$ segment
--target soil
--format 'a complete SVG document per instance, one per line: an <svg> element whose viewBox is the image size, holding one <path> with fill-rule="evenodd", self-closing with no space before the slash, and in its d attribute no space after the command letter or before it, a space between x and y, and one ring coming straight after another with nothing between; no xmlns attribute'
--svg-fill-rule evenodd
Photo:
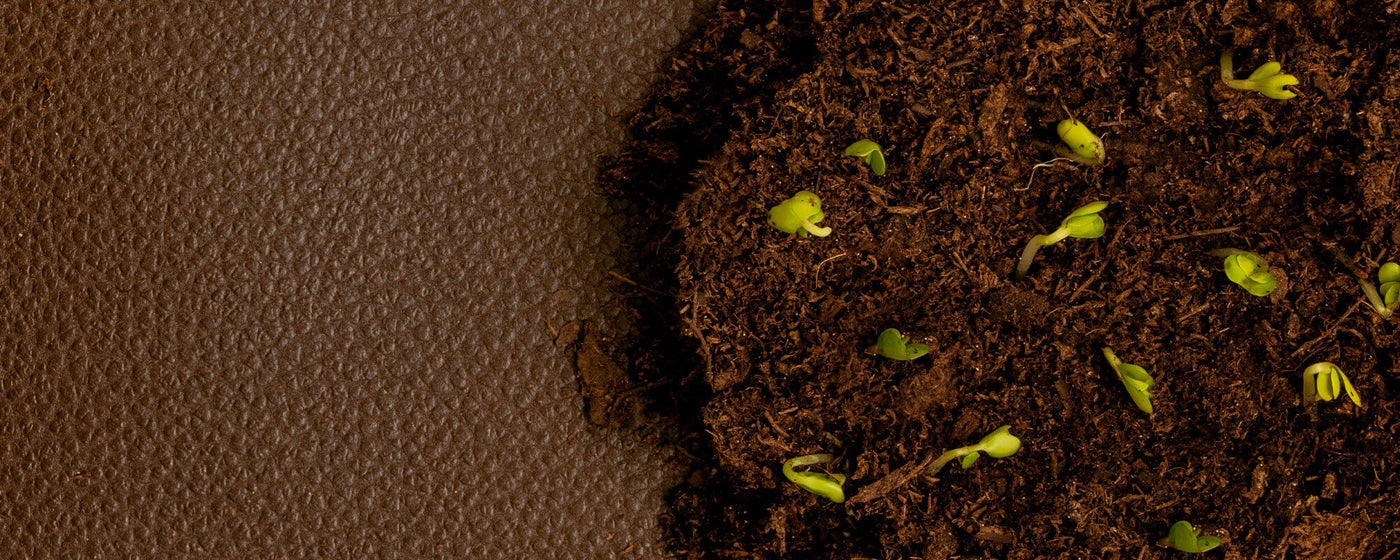
<svg viewBox="0 0 1400 560"><path fill-rule="evenodd" d="M957 2L816 0L798 3L724 1L694 41L676 55L647 105L632 118L635 145L606 164L602 184L654 216L633 243L642 257L623 269L647 337L626 347L628 376L682 443L694 472L675 492L666 523L670 549L686 558L1170 558L1183 554L1156 545L1172 522L1185 519L1224 542L1214 556L1255 559L1400 559L1400 417L1396 325L1367 306L1357 281L1400 257L1400 34L1400 2ZM1054 229L1072 209L1094 200L1109 201L1103 238L1068 240L1041 250L1024 281L1011 277L1026 240ZM1019 454L929 476L920 467L947 448L967 445L1004 423L1024 442ZM829 470L849 475L846 504L836 504L797 489L778 470L783 460L811 453L835 453ZM1217 57L1230 46L1241 77L1270 60L1300 79L1295 100L1279 101L1223 85ZM768 209L802 189L819 194L832 235L823 238L786 235L766 224ZM1361 393L1364 409L1343 398L1319 405L1315 422L1301 403L1301 371L1318 360L1338 363ZM1101 167L1051 161L1055 124L1071 114L1105 139L1108 160ZM1213 248L1255 251L1272 265L1279 287L1268 297L1253 297L1226 279ZM1151 416L1137 410L1100 352L1105 345L1156 377ZM902 363L865 353L880 331L891 326L931 346L930 355ZM842 149L862 137L882 144L890 171L881 177ZM615 371L601 387L619 387Z"/></svg>

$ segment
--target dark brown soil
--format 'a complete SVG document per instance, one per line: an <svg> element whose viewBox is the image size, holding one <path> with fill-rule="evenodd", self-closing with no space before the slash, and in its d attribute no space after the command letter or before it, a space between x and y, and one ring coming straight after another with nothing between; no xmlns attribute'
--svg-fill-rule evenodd
<svg viewBox="0 0 1400 560"><path fill-rule="evenodd" d="M1396 320L1384 321L1366 305L1356 278L1400 257L1400 178L1400 4L1393 2L1068 3L1036 0L804 2L792 6L737 0L724 3L689 49L678 54L651 101L634 119L635 146L610 164L603 179L661 215L646 261L626 270L676 332L693 354L665 359L657 343L641 344L629 369L660 405L678 415L696 470L677 491L667 526L675 553L691 558L1167 558L1182 555L1155 545L1172 522L1185 519L1221 539L1224 558L1400 559L1400 460ZM1049 232L1073 209L1092 200L1109 200L1104 238L1066 241L1041 251L1026 280L1010 281L1019 251L1032 235ZM1096 168L1060 163L1032 172L1068 111L1106 139L1109 163ZM1019 454L927 477L915 468L947 448L965 445L1005 423L1025 442ZM1282 102L1223 86L1216 60L1228 46L1243 74L1272 59L1301 80L1298 98ZM808 453L836 453L832 470L850 475L847 504L833 504L794 487L778 471L783 460ZM1344 368L1367 405L1362 410L1341 399L1322 405L1315 424L1300 404L1301 371L1318 360ZM766 225L767 210L800 189L820 194L832 236L797 238ZM1275 267L1280 287L1258 299L1227 281L1211 248L1256 251ZM1151 417L1137 410L1099 353L1105 344L1157 377ZM887 326L913 334L934 349L916 362L895 362L863 352ZM879 178L841 149L861 137L884 145L890 171Z"/></svg>

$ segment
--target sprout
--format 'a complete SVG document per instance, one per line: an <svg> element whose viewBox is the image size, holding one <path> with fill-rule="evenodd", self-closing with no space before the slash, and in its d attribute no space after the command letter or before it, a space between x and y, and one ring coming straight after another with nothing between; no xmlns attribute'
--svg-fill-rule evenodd
<svg viewBox="0 0 1400 560"><path fill-rule="evenodd" d="M808 233L820 237L828 236L831 232L830 228L815 226L824 218L819 197L813 193L804 190L796 193L793 197L786 200L770 210L769 224L786 233L796 233L801 237L806 237Z"/></svg>
<svg viewBox="0 0 1400 560"><path fill-rule="evenodd" d="M815 472L800 472L793 469L797 467L830 462L834 457L830 454L813 454L797 457L784 462L782 469L784 475L792 482L802 489L830 500L837 503L843 503L845 498L843 486L847 479L843 474L830 474Z"/></svg>
<svg viewBox="0 0 1400 560"><path fill-rule="evenodd" d="M896 360L912 360L928 353L929 347L923 344L910 344L910 337L904 336L896 329L890 328L885 330L879 335L877 344L869 349L868 351Z"/></svg>
<svg viewBox="0 0 1400 560"><path fill-rule="evenodd" d="M876 143L867 139L863 139L857 141L849 146L845 150L845 155L850 156L855 156L864 158L874 174L881 177L885 172L886 167L884 158L881 147Z"/></svg>
<svg viewBox="0 0 1400 560"><path fill-rule="evenodd" d="M1104 223L1098 213L1107 207L1107 203L1102 201L1096 201L1078 208L1071 213L1069 217L1062 221L1059 228L1050 234L1034 236L1023 251L1015 275L1016 281L1024 278L1035 255L1041 247L1054 244L1068 237L1091 239L1101 237L1104 232Z"/></svg>
<svg viewBox="0 0 1400 560"><path fill-rule="evenodd" d="M1380 284L1379 293L1376 287L1366 280L1360 280L1361 286L1373 308L1384 318L1390 317L1395 309L1400 306L1400 264L1389 262L1382 265L1378 273L1378 279Z"/></svg>
<svg viewBox="0 0 1400 560"><path fill-rule="evenodd" d="M1010 425L1003 425L984 437L976 444L949 450L940 455L925 471L930 476L936 475L946 464L954 459L962 457L961 468L966 469L971 467L977 461L980 456L979 452L985 452L992 457L1001 458L1008 457L1016 453L1019 449L1021 444L1020 439L1009 433Z"/></svg>
<svg viewBox="0 0 1400 560"><path fill-rule="evenodd" d="M1159 545L1168 546L1184 552L1198 553L1210 551L1220 545L1220 540L1213 536L1200 536L1200 531L1196 529L1187 521L1178 521L1171 526L1168 536L1160 540Z"/></svg>
<svg viewBox="0 0 1400 560"><path fill-rule="evenodd" d="M1292 75L1280 73L1281 65L1277 62L1268 62L1256 69L1247 79L1241 80L1234 79L1233 50L1227 49L1222 52L1220 59L1221 76L1226 85L1234 89L1256 91L1268 97L1279 100L1286 100L1295 97L1296 93L1284 89L1284 86L1296 85L1300 82Z"/></svg>
<svg viewBox="0 0 1400 560"><path fill-rule="evenodd" d="M1270 265L1260 256L1252 253L1231 248L1211 250L1210 254L1224 258L1223 268L1228 278L1233 282L1241 286L1252 295L1260 297L1269 295L1276 288L1276 281L1273 275L1268 272Z"/></svg>
<svg viewBox="0 0 1400 560"><path fill-rule="evenodd" d="M1155 385L1155 380L1141 367L1136 365L1123 363L1116 356L1111 348L1106 346L1102 350L1103 354L1127 390L1133 401L1139 409L1148 414L1153 414L1153 408L1150 400L1151 396L1149 389Z"/></svg>
<svg viewBox="0 0 1400 560"><path fill-rule="evenodd" d="M1060 156L1085 165L1098 165L1105 162L1105 148L1101 139L1090 131L1083 123L1073 118L1069 118L1060 122L1057 127L1057 132L1064 144L1055 148L1055 153Z"/></svg>
<svg viewBox="0 0 1400 560"><path fill-rule="evenodd" d="M1319 362L1307 367L1303 373L1303 403L1314 420L1319 419L1315 407L1317 401L1332 401L1344 390L1352 402L1359 407L1363 406L1359 395L1347 377L1338 366L1329 362Z"/></svg>

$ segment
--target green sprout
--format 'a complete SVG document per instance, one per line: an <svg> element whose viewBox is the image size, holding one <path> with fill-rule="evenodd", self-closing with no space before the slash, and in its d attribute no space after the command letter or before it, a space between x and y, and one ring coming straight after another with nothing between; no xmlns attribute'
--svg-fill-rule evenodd
<svg viewBox="0 0 1400 560"><path fill-rule="evenodd" d="M1086 165L1098 165L1105 162L1105 147L1101 139L1090 131L1083 123L1073 118L1069 118L1060 122L1057 127L1057 132L1064 145L1054 147L1056 155Z"/></svg>
<svg viewBox="0 0 1400 560"><path fill-rule="evenodd" d="M1095 201L1076 209L1060 224L1059 228L1049 234L1034 236L1023 251L1015 275L1016 281L1024 278L1035 255L1041 247L1055 244L1068 237L1091 239L1100 237L1104 234L1105 225L1098 213L1108 206L1106 202Z"/></svg>
<svg viewBox="0 0 1400 560"><path fill-rule="evenodd" d="M1230 281L1239 285L1252 295L1260 297L1269 295L1276 288L1276 281L1273 275L1269 271L1269 265L1263 258L1256 254L1231 248L1211 250L1212 255L1224 258L1223 269Z"/></svg>
<svg viewBox="0 0 1400 560"><path fill-rule="evenodd" d="M891 328L882 331L875 346L871 347L868 351L896 360L902 361L915 359L928 353L929 347L923 344L910 344L910 337L902 335L897 329Z"/></svg>
<svg viewBox="0 0 1400 560"><path fill-rule="evenodd" d="M882 176L885 172L886 167L884 158L881 147L876 143L867 139L863 139L857 141L849 146L845 150L845 155L850 156L862 157L870 167L873 173L877 176Z"/></svg>
<svg viewBox="0 0 1400 560"><path fill-rule="evenodd" d="M1292 75L1281 73L1281 65L1277 62L1267 62L1251 73L1247 79L1240 80L1234 79L1233 50L1227 49L1222 52L1220 59L1221 76L1226 85L1234 89L1256 91L1272 99L1285 100L1296 97L1296 93L1284 89L1284 86L1297 85L1300 81Z"/></svg>
<svg viewBox="0 0 1400 560"><path fill-rule="evenodd" d="M980 452L984 452L995 458L1004 458L1015 454L1020 448L1021 443L1020 439L1010 433L1010 425L1002 425L984 437L976 444L949 450L945 452L926 468L926 474L932 476L941 471L946 464L954 459L961 457L960 468L969 469L980 457Z"/></svg>
<svg viewBox="0 0 1400 560"><path fill-rule="evenodd" d="M1339 367L1329 362L1318 362L1306 368L1303 373L1303 401L1313 419L1317 421L1318 417L1315 407L1317 401L1333 401L1343 389L1351 401L1358 407L1363 407L1362 402L1357 391L1347 377Z"/></svg>
<svg viewBox="0 0 1400 560"><path fill-rule="evenodd" d="M843 486L847 479L843 474L829 474L817 472L798 472L795 467L831 462L834 457L830 454L813 454L797 457L786 461L783 465L782 470L785 477L802 489L830 500L836 503L843 503L845 498Z"/></svg>
<svg viewBox="0 0 1400 560"><path fill-rule="evenodd" d="M1168 536L1158 541L1161 546L1169 546L1183 552L1200 553L1212 550L1220 545L1220 540L1213 536L1200 536L1201 531L1196 529L1188 521L1178 521L1171 526Z"/></svg>
<svg viewBox="0 0 1400 560"><path fill-rule="evenodd" d="M1155 385L1155 380L1141 367L1136 365L1123 363L1116 356L1111 348L1106 346L1102 350L1103 354L1127 390L1131 398L1138 408L1148 414L1153 414L1153 408L1150 401L1151 397L1149 389Z"/></svg>
<svg viewBox="0 0 1400 560"><path fill-rule="evenodd" d="M825 217L821 209L821 201L816 194L804 190L798 192L791 198L785 200L770 210L768 223L785 233L796 233L801 237L805 237L809 234L821 237L828 236L831 232L830 228L815 226Z"/></svg>
<svg viewBox="0 0 1400 560"><path fill-rule="evenodd" d="M1378 273L1379 286L1379 293L1376 287L1366 280L1360 280L1361 286L1373 308L1384 318L1390 317L1395 309L1400 306L1400 264L1389 262L1382 265Z"/></svg>

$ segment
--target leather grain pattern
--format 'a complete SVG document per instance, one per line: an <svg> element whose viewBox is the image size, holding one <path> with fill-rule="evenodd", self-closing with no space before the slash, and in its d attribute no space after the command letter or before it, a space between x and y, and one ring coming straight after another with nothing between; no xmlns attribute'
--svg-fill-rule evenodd
<svg viewBox="0 0 1400 560"><path fill-rule="evenodd" d="M553 345L549 327L588 317L620 333L626 318L609 315L604 279L617 245L618 210L593 192L596 157L622 140L618 115L636 104L665 53L693 23L698 7L688 0L287 2L252 0L94 2L0 2L0 399L0 556L7 558L659 558L656 520L667 475L658 455L628 437L586 429L570 356Z"/></svg>

